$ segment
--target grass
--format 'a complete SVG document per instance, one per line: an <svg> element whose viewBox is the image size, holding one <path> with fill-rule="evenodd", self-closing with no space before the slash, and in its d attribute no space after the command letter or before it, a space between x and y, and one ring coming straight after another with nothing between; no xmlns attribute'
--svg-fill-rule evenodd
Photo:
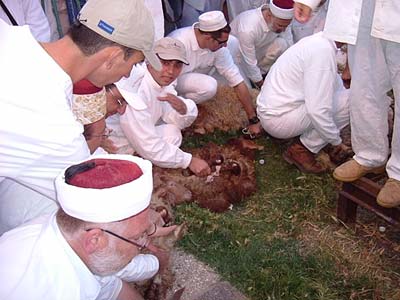
<svg viewBox="0 0 400 300"><path fill-rule="evenodd" d="M321 176L305 175L283 161L281 155L284 145L276 145L265 137L257 141L266 148L259 152L255 162L259 191L244 203L237 205L229 212L222 214L215 214L194 205L182 205L177 208L177 222L186 221L189 225L189 232L178 245L208 264L251 299L353 299L400 299L399 285L400 279L400 248L392 247L383 251L379 248L379 235L367 231L366 237L341 225L336 219L335 210L336 184L329 174ZM185 142L185 147L200 147L210 141L222 144L237 133L217 133L208 136L188 138ZM258 159L264 159L265 164L259 164Z"/></svg>

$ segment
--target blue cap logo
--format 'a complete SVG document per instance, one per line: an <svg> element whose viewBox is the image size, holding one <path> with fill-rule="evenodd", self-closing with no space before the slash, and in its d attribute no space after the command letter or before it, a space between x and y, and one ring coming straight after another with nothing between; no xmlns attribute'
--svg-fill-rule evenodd
<svg viewBox="0 0 400 300"><path fill-rule="evenodd" d="M102 20L100 20L99 24L98 22L98 27L100 28L109 34L112 34L114 30L114 27L113 27Z"/></svg>

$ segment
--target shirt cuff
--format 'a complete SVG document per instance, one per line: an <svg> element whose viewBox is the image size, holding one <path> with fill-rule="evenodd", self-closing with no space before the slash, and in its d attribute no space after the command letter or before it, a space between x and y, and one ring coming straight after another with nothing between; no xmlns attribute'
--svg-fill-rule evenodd
<svg viewBox="0 0 400 300"><path fill-rule="evenodd" d="M244 80L241 74L239 72L237 75L233 76L232 75L229 79L227 78L230 87L234 87L238 85L239 84L244 81Z"/></svg>
<svg viewBox="0 0 400 300"><path fill-rule="evenodd" d="M192 158L192 154L185 152L183 154L183 164L182 168L187 169L190 164Z"/></svg>

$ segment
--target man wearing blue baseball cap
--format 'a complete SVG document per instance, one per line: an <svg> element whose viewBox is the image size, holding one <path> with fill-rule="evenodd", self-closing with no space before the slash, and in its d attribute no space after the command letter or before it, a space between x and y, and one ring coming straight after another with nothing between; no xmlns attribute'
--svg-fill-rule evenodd
<svg viewBox="0 0 400 300"><path fill-rule="evenodd" d="M2 83L2 91L0 97L0 138L3 142L0 146L0 192L2 196L0 203L0 231L9 229L42 213L43 207L55 206L54 178L65 166L89 157L89 150L83 135L83 126L76 119L71 109L73 83L85 78L98 87L117 81L122 77L129 75L133 65L143 60L144 56L158 69L161 65L152 50L154 39L154 27L152 17L141 0L89 0L83 7L78 16L78 22L71 27L67 35L60 40L50 43L37 43L27 27L9 26L0 20L0 79ZM38 200L31 211L33 198ZM12 224L6 223L12 217ZM4 184L6 191L2 190Z"/></svg>

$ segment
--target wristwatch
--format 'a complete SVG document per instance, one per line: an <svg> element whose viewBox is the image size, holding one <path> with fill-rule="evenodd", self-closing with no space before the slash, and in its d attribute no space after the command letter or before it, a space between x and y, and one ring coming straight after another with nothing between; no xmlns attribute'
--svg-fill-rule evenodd
<svg viewBox="0 0 400 300"><path fill-rule="evenodd" d="M248 118L249 123L253 125L254 124L256 124L260 122L259 118L256 116L253 117L249 119Z"/></svg>

